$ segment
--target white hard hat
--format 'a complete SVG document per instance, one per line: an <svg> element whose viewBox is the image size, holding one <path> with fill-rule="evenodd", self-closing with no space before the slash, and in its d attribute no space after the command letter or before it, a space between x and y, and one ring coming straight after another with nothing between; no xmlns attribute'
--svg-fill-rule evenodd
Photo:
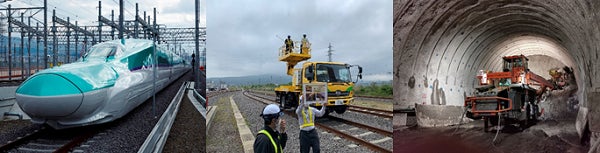
<svg viewBox="0 0 600 153"><path fill-rule="evenodd" d="M280 113L280 109L279 106L278 106L275 104L271 104L267 105L264 109L262 114L265 115L269 115L276 114Z"/></svg>

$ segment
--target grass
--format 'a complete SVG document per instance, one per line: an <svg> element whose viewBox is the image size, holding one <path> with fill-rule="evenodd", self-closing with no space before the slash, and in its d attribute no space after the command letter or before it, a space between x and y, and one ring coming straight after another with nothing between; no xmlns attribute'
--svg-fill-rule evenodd
<svg viewBox="0 0 600 153"><path fill-rule="evenodd" d="M355 99L353 103L351 103L351 105L362 106L366 107L379 109L386 110L393 110L393 103L387 102L376 101L364 100L360 99L360 100Z"/></svg>
<svg viewBox="0 0 600 153"><path fill-rule="evenodd" d="M373 82L374 83L372 83L368 85L355 85L354 89L355 95L360 96L364 96L383 97L392 98L393 96L393 89L391 83L392 82L381 84L377 84ZM274 89L278 86L274 84L264 84L260 85L253 85L241 86L240 88L246 89L247 90L251 90L263 93L263 92L270 93L274 93Z"/></svg>
<svg viewBox="0 0 600 153"><path fill-rule="evenodd" d="M216 113L212 121L212 126L211 131L220 131L218 132L208 132L206 145L207 149L207 152L212 152L216 151L218 152L222 146L235 147L235 150L239 150L237 152L243 151L242 144L240 139L238 135L231 136L227 137L218 136L214 135L215 133L226 134L235 134L239 133L237 130L237 126L235 122L235 119L233 115L233 111L229 100L229 96L220 96L215 105L219 107L217 107ZM236 142L240 145L231 145L236 143ZM230 151L232 149L227 149Z"/></svg>
<svg viewBox="0 0 600 153"><path fill-rule="evenodd" d="M350 104L352 105L363 106L365 107L381 109L386 110L393 110L393 103L388 102L376 101L359 99L355 99L353 103ZM251 91L262 94L266 94L272 96L274 96L274 92L272 91L253 90Z"/></svg>
<svg viewBox="0 0 600 153"><path fill-rule="evenodd" d="M392 98L393 96L393 89L391 83L387 84L378 84L372 83L369 85L359 85L355 86L354 91L355 91L355 95L360 96L366 96L383 97Z"/></svg>

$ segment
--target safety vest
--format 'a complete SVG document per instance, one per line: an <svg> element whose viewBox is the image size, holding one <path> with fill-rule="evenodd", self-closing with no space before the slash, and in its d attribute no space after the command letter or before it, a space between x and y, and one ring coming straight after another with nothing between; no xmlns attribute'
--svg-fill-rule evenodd
<svg viewBox="0 0 600 153"><path fill-rule="evenodd" d="M311 113L313 113L310 106L309 108L308 106L308 117L306 114L304 110L302 110L302 117L304 122L303 123L301 126L301 128L312 126L314 126L313 114Z"/></svg>
<svg viewBox="0 0 600 153"><path fill-rule="evenodd" d="M305 47L307 47L308 41L306 38L304 38L301 40L301 44Z"/></svg>
<svg viewBox="0 0 600 153"><path fill-rule="evenodd" d="M270 134L265 130L261 130L261 131L258 132L264 134L270 139L270 140L273 146L274 146L275 152L275 153L282 152L282 150L281 146L278 146Z"/></svg>

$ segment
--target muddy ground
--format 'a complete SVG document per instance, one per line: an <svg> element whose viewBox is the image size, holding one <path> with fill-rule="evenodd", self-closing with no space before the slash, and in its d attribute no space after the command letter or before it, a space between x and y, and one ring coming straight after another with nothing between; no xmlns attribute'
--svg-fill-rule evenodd
<svg viewBox="0 0 600 153"><path fill-rule="evenodd" d="M425 153L436 152L459 153L466 152L480 152L503 153L517 152L528 153L535 153L539 152L548 153L565 153L569 152L574 153L587 152L588 146L581 145L572 120L549 120L541 121L534 125L522 131L517 131L509 127L499 133L494 143L494 138L496 134L495 130L491 132L484 132L483 127L483 121L479 120L464 124L460 126L456 126L429 128L419 127L415 123L410 123L410 116L409 118L409 126L405 127L395 128L394 133L394 152L421 152Z"/></svg>

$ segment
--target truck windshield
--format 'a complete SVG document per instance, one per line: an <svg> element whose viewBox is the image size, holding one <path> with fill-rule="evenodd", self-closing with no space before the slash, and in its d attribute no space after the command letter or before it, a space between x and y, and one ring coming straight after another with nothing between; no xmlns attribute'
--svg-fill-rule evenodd
<svg viewBox="0 0 600 153"><path fill-rule="evenodd" d="M349 69L345 65L333 64L317 64L316 73L317 81L320 82L351 82L351 77Z"/></svg>
<svg viewBox="0 0 600 153"><path fill-rule="evenodd" d="M116 52L117 48L116 46L112 45L96 45L98 46L93 46L84 57L85 59L92 58L100 58L105 59L110 56L114 56Z"/></svg>

